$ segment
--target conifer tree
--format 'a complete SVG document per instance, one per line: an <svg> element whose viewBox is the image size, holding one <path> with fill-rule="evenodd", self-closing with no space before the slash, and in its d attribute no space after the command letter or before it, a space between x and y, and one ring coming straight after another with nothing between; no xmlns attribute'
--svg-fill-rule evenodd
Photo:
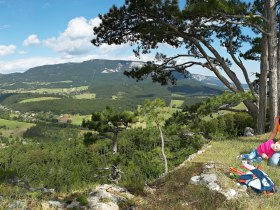
<svg viewBox="0 0 280 210"><path fill-rule="evenodd" d="M160 134L161 144L162 159L163 159L165 171L164 170L164 174L165 176L168 172L168 163L167 158L165 152L165 144L164 137L161 124L165 122L164 117L164 111L163 109L165 105L165 102L162 100L158 98L157 98L152 101L148 100L145 101L144 105L141 109L140 113L144 114L151 122L155 123L158 129Z"/></svg>
<svg viewBox="0 0 280 210"><path fill-rule="evenodd" d="M253 45L254 39L263 36L267 43L261 51L263 53L269 49L267 58L262 57L262 78L266 78L266 62L269 61L271 86L270 105L272 109L271 114L272 118L275 116L278 103L275 99L278 94L276 90L277 76L275 76L275 33L276 29L275 22L275 1L258 1L254 4L247 3L247 1L235 0L190 0L185 2L185 7L181 9L177 0L126 0L125 4L119 8L113 6L108 13L100 16L101 22L100 26L94 28L94 32L96 36L92 41L94 45L99 46L103 44L119 44L128 43L137 47L134 51L136 56L150 53L152 49L157 49L160 44L166 44L178 49L185 49L184 53L179 53L169 56L162 53L158 52L153 60L141 67L136 68L124 73L137 80L142 80L148 77L152 78L154 82L158 82L162 84L166 84L170 82L173 84L177 81L172 72L176 71L183 74L187 77L189 68L197 66L207 69L214 73L217 77L228 89L234 93L243 93L245 90L241 82L240 77L236 72L237 67L241 72L249 88L250 93L254 96L255 100L243 100L249 113L254 118L256 133L264 132L265 115L263 113L265 109L265 104L261 103L265 98L265 82L260 83L262 92L261 99L254 88L243 59L249 59L248 53L244 52L242 48L245 44ZM251 37L244 33L244 28L249 29L256 33L255 37ZM264 2L266 6L261 13L253 7L262 5ZM217 48L217 41L226 51ZM265 16L264 9L269 16Z"/></svg>
<svg viewBox="0 0 280 210"><path fill-rule="evenodd" d="M113 134L112 139L112 151L115 155L118 151L118 134L125 129L129 128L133 120L133 113L127 111L117 112L111 108L110 107L106 107L102 112L96 112L92 113L92 115L91 120L86 123L84 123L84 126L90 128L88 129L94 130L100 133L100 134L111 133ZM120 171L117 164L113 163L112 168L111 176L110 176L112 181L117 182L120 177Z"/></svg>

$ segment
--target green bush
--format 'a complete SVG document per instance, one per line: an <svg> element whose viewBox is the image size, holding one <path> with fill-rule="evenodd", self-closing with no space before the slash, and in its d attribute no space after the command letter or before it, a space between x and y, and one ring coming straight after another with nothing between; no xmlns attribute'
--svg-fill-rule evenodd
<svg viewBox="0 0 280 210"><path fill-rule="evenodd" d="M244 133L244 131L245 127L249 127L253 128L254 127L253 122L253 120L251 116L247 113L237 113L234 115L234 119L237 130L237 134L238 136L242 136Z"/></svg>
<svg viewBox="0 0 280 210"><path fill-rule="evenodd" d="M84 134L84 143L86 146L90 145L94 143L96 143L97 139L98 141L98 137L97 135L92 133L93 132L88 132Z"/></svg>
<svg viewBox="0 0 280 210"><path fill-rule="evenodd" d="M73 141L64 141L27 145L14 145L10 146L1 152L0 157L0 170L8 171L15 171L14 176L21 178L26 176L31 185L32 186L37 187L41 186L42 187L54 188L59 191L67 191L72 188L86 186L86 184L93 182L92 172L101 162L98 156L93 158L93 155L83 144Z"/></svg>
<svg viewBox="0 0 280 210"><path fill-rule="evenodd" d="M245 127L253 127L253 123L252 118L249 114L245 113L238 113L234 114L227 114L219 116L208 121L201 120L199 124L197 124L200 130L207 138L216 139L220 139L239 136L242 136L244 131Z"/></svg>

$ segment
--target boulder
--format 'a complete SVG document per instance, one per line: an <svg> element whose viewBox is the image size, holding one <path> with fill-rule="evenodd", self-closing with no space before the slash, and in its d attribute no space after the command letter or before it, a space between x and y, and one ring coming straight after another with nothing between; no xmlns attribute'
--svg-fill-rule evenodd
<svg viewBox="0 0 280 210"><path fill-rule="evenodd" d="M118 186L105 184L100 186L96 187L96 189L89 193L88 201L90 209L94 209L103 210L101 209L112 210L119 209L118 205L116 204L120 203L124 203L128 201L128 199L131 199L135 197L127 191L127 190L123 188Z"/></svg>
<svg viewBox="0 0 280 210"><path fill-rule="evenodd" d="M207 187L208 189L224 195L227 200L236 199L240 197L248 196L247 192L246 191L246 186L240 186L240 184L236 187L230 188L226 185L222 184L224 181L220 182L221 178L223 180L227 178L225 176L221 177L223 173L222 174L220 169L216 163L212 161L208 162L203 165L203 172L199 175L191 177L191 178L189 182L191 184L199 185L203 185ZM233 180L228 179L229 182Z"/></svg>
<svg viewBox="0 0 280 210"><path fill-rule="evenodd" d="M65 207L68 209L79 209L80 205L80 204L75 198L70 204Z"/></svg>
<svg viewBox="0 0 280 210"><path fill-rule="evenodd" d="M57 208L64 208L65 204L63 202L57 201L50 201L48 202L50 206Z"/></svg>
<svg viewBox="0 0 280 210"><path fill-rule="evenodd" d="M254 136L254 130L253 129L249 127L245 127L244 132L244 136Z"/></svg>
<svg viewBox="0 0 280 210"><path fill-rule="evenodd" d="M119 210L119 208L117 204L112 202L108 202L104 203L99 202L97 203L96 203L89 205L89 210Z"/></svg>

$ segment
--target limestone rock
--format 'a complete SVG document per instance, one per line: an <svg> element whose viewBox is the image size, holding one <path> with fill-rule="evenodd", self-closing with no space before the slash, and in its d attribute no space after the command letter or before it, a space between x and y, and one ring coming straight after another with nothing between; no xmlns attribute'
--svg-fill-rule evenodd
<svg viewBox="0 0 280 210"><path fill-rule="evenodd" d="M254 129L253 129L249 127L245 127L244 132L244 136L254 136Z"/></svg>
<svg viewBox="0 0 280 210"><path fill-rule="evenodd" d="M89 206L89 210L119 210L119 208L117 204L113 202L109 202L103 203L100 202L96 203L91 203Z"/></svg>
<svg viewBox="0 0 280 210"><path fill-rule="evenodd" d="M75 198L70 204L65 207L68 209L79 209L77 208L81 205L80 204Z"/></svg>
<svg viewBox="0 0 280 210"><path fill-rule="evenodd" d="M48 204L49 202L50 206L58 208L64 208L64 203L63 203L59 201L49 201Z"/></svg>

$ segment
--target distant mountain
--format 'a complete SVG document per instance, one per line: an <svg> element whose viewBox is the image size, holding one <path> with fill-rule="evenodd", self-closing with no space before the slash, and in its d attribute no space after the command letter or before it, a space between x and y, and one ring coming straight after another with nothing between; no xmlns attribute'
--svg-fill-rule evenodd
<svg viewBox="0 0 280 210"><path fill-rule="evenodd" d="M225 89L224 85L215 77L196 74L192 74L188 79L178 75L178 82L176 86L165 86L165 87L152 83L151 79L147 79L138 83L134 80L123 75L124 70L129 70L133 67L143 65L143 62L116 60L106 60L97 59L76 63L66 63L62 64L38 66L39 67L32 68L23 73L14 73L6 75L0 75L0 89L19 89L54 88L63 88L81 86L89 86L89 90L100 95L111 95L112 91L125 93L129 94L133 94L137 97L143 97L146 95L154 95L163 94L164 90L168 91L170 93L178 93L188 95L214 95L222 93Z"/></svg>
<svg viewBox="0 0 280 210"><path fill-rule="evenodd" d="M131 69L132 67L144 65L142 62L129 61L117 60L91 60L80 63L68 63L52 65L48 65L36 67L30 69L23 73L15 73L4 75L0 73L0 86L7 84L23 82L55 82L71 80L73 82L81 82L87 84L101 75L97 74L123 73L124 69L125 70ZM216 77L212 76L206 76L198 74L191 74L189 78L206 84L215 85L219 86L224 87L223 83ZM111 75L108 77L116 77Z"/></svg>
<svg viewBox="0 0 280 210"><path fill-rule="evenodd" d="M213 76L206 76L198 74L191 74L190 78L195 80L198 81L203 82L205 84L217 85L218 86L224 87L224 85L217 77Z"/></svg>

